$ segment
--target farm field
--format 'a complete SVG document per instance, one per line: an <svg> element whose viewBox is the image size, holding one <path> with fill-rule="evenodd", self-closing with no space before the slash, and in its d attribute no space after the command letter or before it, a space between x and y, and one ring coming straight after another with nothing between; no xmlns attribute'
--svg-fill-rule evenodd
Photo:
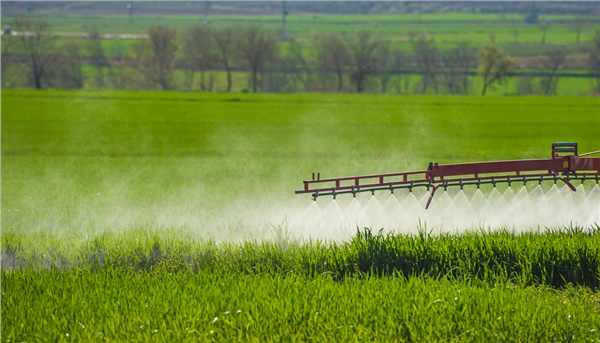
<svg viewBox="0 0 600 343"><path fill-rule="evenodd" d="M392 50L411 51L411 34L425 33L434 38L441 50L454 48L457 43L468 42L474 47L495 43L514 56L536 55L555 49L567 50L571 52L582 51L589 47L593 36L600 28L600 22L590 22L588 17L581 17L552 15L540 16L540 22L549 22L545 32L545 37L542 42L543 31L539 25L524 23L522 16L515 15L461 14L453 14L351 15L322 15L316 16L292 15L287 18L286 29L294 40L301 44L308 58L313 58L315 53L312 41L315 35L322 34L336 33L349 40L354 38L358 32L369 32L375 37L389 41ZM37 16L50 24L51 29L56 32L89 33L96 29L99 33L120 34L147 34L150 27L159 25L184 30L192 26L205 24L203 16L191 15L138 15L130 24L128 16L109 16L58 15L50 13L42 13ZM281 16L221 16L210 16L210 28L217 30L230 27L242 27L257 26L272 32L279 32L281 28ZM123 51L127 57L132 54L131 44L136 40L126 39L116 39L105 42L107 51ZM579 42L577 32L574 28L572 20L583 20L587 23L579 29ZM3 22L10 24L16 17L9 15L3 15Z"/></svg>
<svg viewBox="0 0 600 343"><path fill-rule="evenodd" d="M368 340L399 341L445 341L453 339L464 341L515 340L549 340L596 341L599 335L600 315L598 293L585 288L571 286L558 290L540 286L526 286L492 278L482 281L459 281L440 278L365 275L351 276L336 280L326 273L309 277L295 274L295 269L273 275L265 272L182 271L157 268L147 271L135 271L130 268L114 269L108 267L100 271L88 271L77 268L68 271L44 270L17 272L3 272L3 338L9 341L47 339L59 341L167 340L188 341L316 341L325 340L357 342Z"/></svg>
<svg viewBox="0 0 600 343"><path fill-rule="evenodd" d="M535 228L525 233L477 231L429 237L425 224L418 234L361 229L326 234L287 225L288 215L311 205L309 197L292 194L313 171L328 176L380 173L424 169L431 160L442 163L546 157L554 141L577 141L581 152L598 150L600 122L598 97L469 97L324 94L215 94L172 92L119 92L2 90L2 340L33 341L49 337L54 340L239 340L243 341L316 340L360 341L371 340L481 341L502 340L594 341L600 339L600 305L597 291L600 272L598 228Z"/></svg>
<svg viewBox="0 0 600 343"><path fill-rule="evenodd" d="M430 161L444 163L523 158L539 158L549 155L550 144L555 141L577 141L582 152L595 150L598 144L598 98L462 97L301 94L289 95L272 95L139 92L91 92L4 90L2 96L2 149L3 209L20 209L15 213L3 213L3 229L47 230L54 228L105 227L167 226L213 222L211 217L223 218L225 209L238 217L256 215L256 208L270 208L285 201L308 202L292 194L312 172L321 172L321 176L355 175L424 169Z"/></svg>
<svg viewBox="0 0 600 343"><path fill-rule="evenodd" d="M541 42L542 31L539 26L524 23L522 14L505 14L436 13L438 14L331 15L291 15L286 18L286 28L296 39L307 40L312 34L333 32L350 34L366 30L385 37L408 40L408 31L427 32L437 37L439 41L468 41L472 43L485 43L490 41L490 32L495 32L498 42ZM89 16L73 14L63 15L55 13L39 13L39 17L45 19L57 32L88 32L94 27L101 33L128 33L139 34L146 33L150 27L160 25L183 29L194 25L205 24L205 17L201 15L157 15L141 14L134 17L131 24L127 15L115 15ZM586 41L600 26L600 22L594 22L594 18L587 16L559 15L541 15L538 21L550 23L547 32L546 43L567 42L576 43L576 33L573 28L573 21L581 20L586 22L580 33L582 41ZM217 29L226 27L245 26L253 25L263 27L268 30L281 30L281 15L210 15L210 27ZM4 15L4 20L9 23L14 17L10 15ZM515 36L517 29L519 33Z"/></svg>

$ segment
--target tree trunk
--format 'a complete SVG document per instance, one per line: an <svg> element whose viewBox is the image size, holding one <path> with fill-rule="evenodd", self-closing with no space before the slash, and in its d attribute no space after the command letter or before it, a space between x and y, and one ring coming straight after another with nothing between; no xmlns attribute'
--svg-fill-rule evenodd
<svg viewBox="0 0 600 343"><path fill-rule="evenodd" d="M421 94L425 94L428 87L428 80L429 78L427 74L423 74L422 79L421 78L422 83Z"/></svg>
<svg viewBox="0 0 600 343"><path fill-rule="evenodd" d="M231 90L232 84L232 80L231 71L229 67L230 66L226 66L227 80L227 90L225 91L230 92Z"/></svg>
<svg viewBox="0 0 600 343"><path fill-rule="evenodd" d="M382 76L381 79L381 90L383 94L386 94L387 92L387 87L388 81L389 81L387 76Z"/></svg>
<svg viewBox="0 0 600 343"><path fill-rule="evenodd" d="M252 69L252 89L255 94L257 90L257 77L258 71L256 69Z"/></svg>
<svg viewBox="0 0 600 343"><path fill-rule="evenodd" d="M194 86L195 75L195 71L194 69L190 69L187 73L187 80L188 88L191 92L193 90Z"/></svg>
<svg viewBox="0 0 600 343"><path fill-rule="evenodd" d="M42 89L41 80L41 74L36 66L34 65L33 69L33 73L34 83L36 89Z"/></svg>

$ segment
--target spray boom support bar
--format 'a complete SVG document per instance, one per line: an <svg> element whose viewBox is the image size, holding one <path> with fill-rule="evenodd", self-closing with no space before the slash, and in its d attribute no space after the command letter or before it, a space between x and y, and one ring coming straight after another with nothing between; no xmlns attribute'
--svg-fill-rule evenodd
<svg viewBox="0 0 600 343"><path fill-rule="evenodd" d="M372 192L386 190L392 192L396 189L407 189L411 191L415 187L424 187L433 189L426 207L428 208L438 187L446 187L472 185L491 184L495 187L497 183L529 182L562 181L574 191L575 189L570 180L594 180L598 183L600 176L600 158L583 158L577 155L577 143L567 142L552 143L552 151L551 158L526 160L517 160L448 164L430 163L427 170L384 174L321 179L320 172L315 180L314 174L311 180L304 181L304 189L295 191L296 194L312 193L314 200L319 196L331 195L335 198L338 194L354 194L361 192Z"/></svg>

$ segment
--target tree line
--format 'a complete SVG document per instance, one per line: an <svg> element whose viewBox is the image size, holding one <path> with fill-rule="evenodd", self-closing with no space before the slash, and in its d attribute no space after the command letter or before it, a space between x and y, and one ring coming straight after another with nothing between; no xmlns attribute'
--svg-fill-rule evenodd
<svg viewBox="0 0 600 343"><path fill-rule="evenodd" d="M374 36L368 32L360 32L354 37L346 38L338 34L315 34L306 45L287 37L285 44L280 43L284 37L257 27L240 27L215 30L204 25L196 25L182 31L162 26L151 27L146 38L133 43L131 55L108 58L100 34L95 30L84 40L72 40L58 48L47 22L31 17L16 18L12 26L18 35L4 36L2 40L2 86L12 86L8 71L18 65L26 67L16 77L28 78L24 85L36 88L83 88L86 81L96 88L186 90L215 91L215 73L224 73L226 82L224 91L232 92L235 72L247 75L241 88L251 92L387 92L392 85L397 93L464 94L477 91L482 95L515 74L516 61L495 45L485 45L477 49L465 42L456 44L455 48L440 50L432 37L424 33L409 33L411 51L393 50L389 41ZM555 95L559 72L566 60L566 52L554 49L543 56L544 73L540 79L540 93ZM589 72L595 79L596 87L600 92L600 32L596 32L593 47L587 51ZM478 76L482 79L482 90L470 90L469 77ZM86 75L81 71L85 65L93 67L93 73ZM417 82L409 82L409 76L417 76ZM530 82L520 87L532 87ZM177 70L182 77L175 77ZM307 47L312 49L310 56Z"/></svg>

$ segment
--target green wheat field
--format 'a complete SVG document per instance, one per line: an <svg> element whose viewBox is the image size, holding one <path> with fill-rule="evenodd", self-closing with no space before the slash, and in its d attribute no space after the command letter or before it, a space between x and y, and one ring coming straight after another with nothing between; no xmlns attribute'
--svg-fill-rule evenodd
<svg viewBox="0 0 600 343"><path fill-rule="evenodd" d="M207 94L172 92L2 90L2 275L2 342L73 341L266 341L394 341L505 341L600 342L600 227L551 227L515 234L511 229L431 235L425 222L416 234L380 231L379 227L359 228L342 239L331 239L289 230L285 221L270 220L290 208L307 208L311 197L293 195L313 171L327 177L425 169L430 161L442 163L549 157L552 141L576 141L581 152L600 149L600 97L541 97L399 96L334 94Z"/></svg>

